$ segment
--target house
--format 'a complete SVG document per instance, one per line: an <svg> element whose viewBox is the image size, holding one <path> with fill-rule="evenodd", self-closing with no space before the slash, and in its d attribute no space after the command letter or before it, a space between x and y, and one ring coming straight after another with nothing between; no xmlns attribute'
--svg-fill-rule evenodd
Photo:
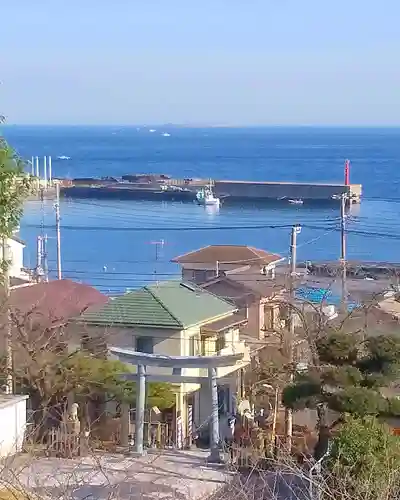
<svg viewBox="0 0 400 500"><path fill-rule="evenodd" d="M235 245L211 245L174 258L172 262L179 264L182 269L182 279L200 284L205 282L217 276L222 272L239 270L254 269L273 279L275 275L275 266L284 259L279 255L249 246Z"/></svg>
<svg viewBox="0 0 400 500"><path fill-rule="evenodd" d="M222 298L235 304L241 314L247 319L247 323L243 330L252 338L261 339L265 339L268 335L282 328L280 309L283 298L283 288L267 277L258 273L237 273L231 272L231 273L217 277L202 284L202 288Z"/></svg>
<svg viewBox="0 0 400 500"><path fill-rule="evenodd" d="M0 429L0 460L5 459L19 452L22 450L26 427L27 412L26 409L28 396L22 395L17 396L0 393L0 420L1 424Z"/></svg>
<svg viewBox="0 0 400 500"><path fill-rule="evenodd" d="M272 362L278 364L283 363L281 350L284 330L287 325L284 318L286 308L284 287L280 284L255 269L227 271L225 274L201 284L202 288L235 304L239 314L247 318L247 323L242 327L240 338L246 342L250 350L251 362L241 373L241 381L240 396L243 398L260 373L261 367Z"/></svg>
<svg viewBox="0 0 400 500"><path fill-rule="evenodd" d="M24 249L26 245L24 241L20 239L16 234L7 239L8 250L9 268L9 272L11 279L16 279L19 283L17 284L25 283L30 281L30 276L24 268L23 257ZM3 249L1 244L0 247L0 260L3 260Z"/></svg>
<svg viewBox="0 0 400 500"><path fill-rule="evenodd" d="M39 283L26 287L18 288L11 290L10 302L10 308L14 315L23 316L29 315L31 321L36 327L40 323L41 328L54 328L66 324L69 319L76 317L91 307L103 305L108 302L108 297L89 285L80 283L67 279Z"/></svg>
<svg viewBox="0 0 400 500"><path fill-rule="evenodd" d="M224 411L232 411L239 382L240 370L250 362L249 350L245 343L240 340L240 329L247 319L239 314L236 306L193 284L181 281L169 281L149 286L113 299L100 309L88 311L76 320L87 336L93 339L97 337L104 338L108 344L118 347L132 348L140 352L174 356L222 355L244 353L243 361L234 365L218 369L220 408ZM211 410L208 382L203 385L184 383L176 384L176 412L180 412L185 430L189 405L192 409L194 424L198 426L207 422ZM184 368L181 375L201 377L207 375L203 369L195 368ZM149 367L149 373L171 375L171 369L159 367Z"/></svg>
<svg viewBox="0 0 400 500"><path fill-rule="evenodd" d="M71 318L75 318L89 308L103 305L108 302L109 298L90 286L64 279L13 288L8 301L9 311L13 325L15 342L18 345L21 332L31 332L40 337L42 341L47 342L51 338L58 342L60 332ZM4 315L0 320L0 352L4 352L4 324L5 320ZM15 356L18 356L18 350L15 348ZM46 336L42 335L47 332Z"/></svg>

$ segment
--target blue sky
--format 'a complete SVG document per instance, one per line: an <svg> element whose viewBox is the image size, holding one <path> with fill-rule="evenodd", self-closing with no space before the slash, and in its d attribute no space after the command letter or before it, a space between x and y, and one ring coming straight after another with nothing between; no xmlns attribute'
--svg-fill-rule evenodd
<svg viewBox="0 0 400 500"><path fill-rule="evenodd" d="M400 123L400 0L394 0L215 0L46 0L2 0L1 10L2 26L0 60L0 111L7 115L9 123L50 124L118 124L171 122L196 124L265 125L331 124L392 125Z"/></svg>

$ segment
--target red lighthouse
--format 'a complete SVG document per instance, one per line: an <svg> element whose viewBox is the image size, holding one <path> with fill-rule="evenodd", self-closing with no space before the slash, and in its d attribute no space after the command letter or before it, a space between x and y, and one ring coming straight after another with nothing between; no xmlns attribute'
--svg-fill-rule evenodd
<svg viewBox="0 0 400 500"><path fill-rule="evenodd" d="M345 161L344 172L344 182L346 186L350 185L350 161L348 160Z"/></svg>

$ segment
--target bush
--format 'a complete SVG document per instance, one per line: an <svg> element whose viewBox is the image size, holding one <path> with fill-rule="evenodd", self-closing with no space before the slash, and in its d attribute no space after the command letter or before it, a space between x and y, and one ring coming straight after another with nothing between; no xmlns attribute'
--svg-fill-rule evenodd
<svg viewBox="0 0 400 500"><path fill-rule="evenodd" d="M368 500L392 499L399 498L400 474L400 439L392 434L389 428L373 417L361 419L350 418L342 425L333 441L332 451L328 463L332 490L346 491L350 498Z"/></svg>
<svg viewBox="0 0 400 500"><path fill-rule="evenodd" d="M26 492L20 491L14 488L8 487L0 487L0 500L36 500L36 497L34 497L30 494Z"/></svg>

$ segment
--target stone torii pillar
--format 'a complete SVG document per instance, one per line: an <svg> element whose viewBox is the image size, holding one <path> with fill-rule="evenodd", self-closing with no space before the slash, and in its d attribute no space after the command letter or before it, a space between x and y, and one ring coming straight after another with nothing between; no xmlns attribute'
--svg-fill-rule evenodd
<svg viewBox="0 0 400 500"><path fill-rule="evenodd" d="M217 367L231 366L243 360L243 353L239 354L220 356L168 356L142 353L129 349L109 347L110 353L122 361L137 366L137 374L125 374L126 379L137 381L136 410L135 451L137 455L141 456L145 453L143 445L146 386L146 382L192 383L200 384L208 379L210 389L211 409L211 417L210 454L207 462L221 463L222 459L219 447L220 438L219 432L217 377ZM168 367L173 368L175 373L183 368L208 368L208 377L195 377L178 374L164 375L157 375L147 374L146 366Z"/></svg>

